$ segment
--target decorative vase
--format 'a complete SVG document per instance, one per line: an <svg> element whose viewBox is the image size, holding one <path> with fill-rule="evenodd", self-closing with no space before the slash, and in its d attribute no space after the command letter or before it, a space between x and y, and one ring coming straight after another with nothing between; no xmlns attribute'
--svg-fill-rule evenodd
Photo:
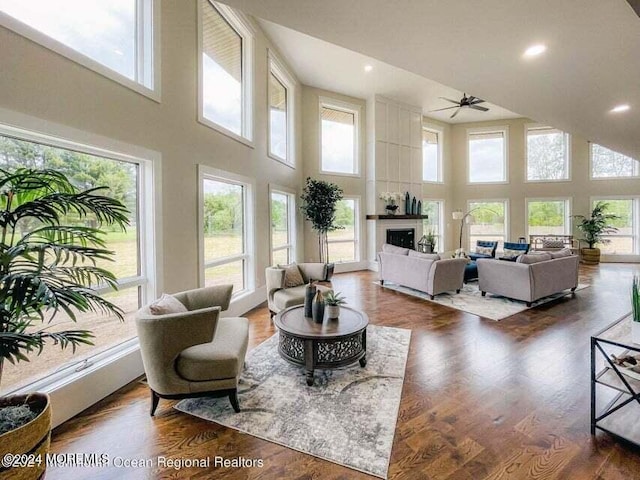
<svg viewBox="0 0 640 480"><path fill-rule="evenodd" d="M422 202L419 200L417 204L417 215L422 215Z"/></svg>
<svg viewBox="0 0 640 480"><path fill-rule="evenodd" d="M327 305L326 308L327 314L327 318L333 320L335 320L339 318L340 310L340 306L338 305Z"/></svg>
<svg viewBox="0 0 640 480"><path fill-rule="evenodd" d="M412 215L416 215L417 213L417 201L415 196L414 196L411 203L411 213Z"/></svg>
<svg viewBox="0 0 640 480"><path fill-rule="evenodd" d="M632 318L632 342L640 345L640 321L634 321Z"/></svg>
<svg viewBox="0 0 640 480"><path fill-rule="evenodd" d="M386 210L388 215L395 215L397 211L399 205L391 204L385 207Z"/></svg>
<svg viewBox="0 0 640 480"><path fill-rule="evenodd" d="M314 299L312 307L312 317L314 322L318 323L322 323L324 319L325 301L322 292L318 290Z"/></svg>
<svg viewBox="0 0 640 480"><path fill-rule="evenodd" d="M411 213L411 202L409 192L406 192L405 197L405 213L406 215L410 215Z"/></svg>
<svg viewBox="0 0 640 480"><path fill-rule="evenodd" d="M311 280L307 285L305 289L304 312L304 316L307 318L312 318L312 307L314 299L317 289Z"/></svg>

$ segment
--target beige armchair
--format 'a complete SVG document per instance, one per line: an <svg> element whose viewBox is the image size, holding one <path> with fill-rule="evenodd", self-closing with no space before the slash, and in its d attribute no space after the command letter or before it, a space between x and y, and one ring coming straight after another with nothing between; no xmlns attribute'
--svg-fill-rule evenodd
<svg viewBox="0 0 640 480"><path fill-rule="evenodd" d="M305 285L288 288L284 288L284 282L285 270L277 267L267 267L265 272L268 297L268 305L271 317L283 310L289 307L303 304L305 295ZM299 263L298 266L306 285L311 280L319 282L318 288L325 290L329 290L332 288L330 280L333 274L334 264L316 263Z"/></svg>
<svg viewBox="0 0 640 480"><path fill-rule="evenodd" d="M155 412L160 398L175 399L210 396L217 397L228 396L235 411L239 412L237 393L237 383L243 367L247 348L249 324L247 318L219 318L220 312L229 308L233 285L221 285L177 293L172 296L186 307L186 312L153 315L148 305L139 310L136 316L136 323L144 368L151 393L151 417Z"/></svg>

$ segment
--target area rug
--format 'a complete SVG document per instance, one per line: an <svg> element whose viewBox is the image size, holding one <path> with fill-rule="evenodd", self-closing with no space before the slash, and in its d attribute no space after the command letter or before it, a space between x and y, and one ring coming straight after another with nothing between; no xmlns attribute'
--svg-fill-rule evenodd
<svg viewBox="0 0 640 480"><path fill-rule="evenodd" d="M385 281L384 285L381 286L379 282L373 282L382 287L386 288L417 297L482 317L498 321L524 311L553 301L564 296L572 294L567 290L533 302L531 307L527 307L525 302L514 300L488 293L485 297L481 296L477 283L465 284L459 294L445 292L436 296L434 300L430 299L429 295L423 292ZM590 286L587 284L579 284L576 290L581 290Z"/></svg>
<svg viewBox="0 0 640 480"><path fill-rule="evenodd" d="M234 413L227 398L216 399L204 398L182 400L175 409L332 462L382 478L386 478L396 425L411 334L411 330L370 325L367 329L367 365L362 369L359 364L334 370L315 370L315 384L309 388L306 384L304 369L290 364L278 355L278 334L273 336L248 353L245 370L239 382L240 413Z"/></svg>

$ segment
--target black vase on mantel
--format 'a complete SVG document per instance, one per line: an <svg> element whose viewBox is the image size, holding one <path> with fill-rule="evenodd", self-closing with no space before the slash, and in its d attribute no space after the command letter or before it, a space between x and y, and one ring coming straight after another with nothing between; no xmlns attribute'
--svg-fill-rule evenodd
<svg viewBox="0 0 640 480"><path fill-rule="evenodd" d="M420 200L417 203L417 210L416 214L418 215L422 215L422 204Z"/></svg>
<svg viewBox="0 0 640 480"><path fill-rule="evenodd" d="M322 323L324 319L324 315L325 303L324 298L322 292L318 290L314 299L312 307L312 318L315 323Z"/></svg>
<svg viewBox="0 0 640 480"><path fill-rule="evenodd" d="M415 196L414 196L411 203L411 213L412 215L416 215L417 213L417 201Z"/></svg>
<svg viewBox="0 0 640 480"><path fill-rule="evenodd" d="M305 318L312 318L312 307L317 288L316 287L311 280L310 280L305 289L304 313Z"/></svg>
<svg viewBox="0 0 640 480"><path fill-rule="evenodd" d="M406 192L405 197L405 213L406 215L410 215L411 211L411 202L409 192Z"/></svg>

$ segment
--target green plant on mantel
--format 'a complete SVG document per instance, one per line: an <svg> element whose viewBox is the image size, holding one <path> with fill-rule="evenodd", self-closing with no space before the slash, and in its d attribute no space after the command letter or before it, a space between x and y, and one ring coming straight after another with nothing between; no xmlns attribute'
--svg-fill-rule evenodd
<svg viewBox="0 0 640 480"><path fill-rule="evenodd" d="M64 313L75 322L77 313L92 312L111 313L123 320L122 312L119 307L99 296L94 287L118 287L115 274L97 265L97 261L113 261L114 251L107 250L101 226L115 225L123 229L128 225L127 208L119 201L101 194L107 187L97 187L80 191L61 173L55 170L19 168L11 171L0 169L0 382L4 360L11 362L28 361L28 354L41 352L47 341L64 348L71 346L74 351L79 344L92 344L93 335L87 330L48 331L46 327L37 329L37 324L50 322L58 313Z"/></svg>
<svg viewBox="0 0 640 480"><path fill-rule="evenodd" d="M632 285L632 293L631 297L632 301L632 319L636 322L640 322L640 277L634 274Z"/></svg>

